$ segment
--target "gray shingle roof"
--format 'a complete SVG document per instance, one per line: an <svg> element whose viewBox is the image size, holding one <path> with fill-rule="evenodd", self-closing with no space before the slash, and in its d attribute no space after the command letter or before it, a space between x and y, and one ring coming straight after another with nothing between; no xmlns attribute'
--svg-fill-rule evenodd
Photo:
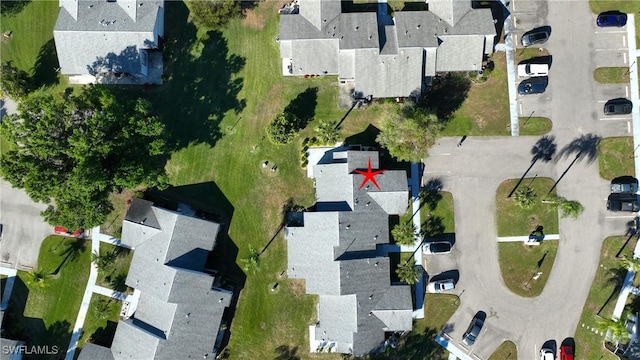
<svg viewBox="0 0 640 360"><path fill-rule="evenodd" d="M370 185L361 189L362 176L353 172L357 169L367 169L370 160L372 169L379 169L379 153L374 151L329 150L314 169L318 202L316 208L317 212L303 212L303 225L286 227L285 234L288 245L289 277L306 279L306 293L319 294L318 323L315 328L316 341L336 343L336 351L360 356L373 350L384 341L384 331L410 330L412 326L412 303L409 286L391 286L390 281L390 258L375 256L376 245L389 243L389 209L402 213L406 212L408 197L406 173L402 171L388 171L376 177L382 191ZM322 201L339 202L351 204L343 211L324 210Z"/></svg>
<svg viewBox="0 0 640 360"><path fill-rule="evenodd" d="M140 51L144 49L155 48L158 44L157 36L163 36L164 16L163 1L153 0L128 0L113 2L89 0L72 1L64 0L60 2L61 8L54 29L54 37L61 73L70 75L89 74L104 72L127 72L133 74L141 74Z"/></svg>
<svg viewBox="0 0 640 360"><path fill-rule="evenodd" d="M82 350L78 356L78 360L114 360L114 357L112 353L110 348L105 347L88 342L83 345Z"/></svg>
<svg viewBox="0 0 640 360"><path fill-rule="evenodd" d="M463 71L476 70L484 55L492 51L495 28L490 9L472 9L470 0L429 0L429 11L395 11L393 19L379 11L375 12L343 13L336 15L335 0L299 0L300 13L283 15L280 19L280 40L287 42L281 45L281 58L293 59L293 75L318 74L337 74L341 80L355 80L355 93L377 97L391 97L417 95L422 91L423 77L435 75L436 71ZM442 48L441 44L449 35L472 36L466 41L449 38L449 44ZM322 45L321 41L340 39L337 47ZM486 36L488 41L482 47L478 46L477 35ZM325 6L331 9L331 16L324 16ZM444 53L436 59L432 49Z"/></svg>
<svg viewBox="0 0 640 360"><path fill-rule="evenodd" d="M441 37L442 42L436 53L436 71L440 72L480 70L482 66L485 42L485 35L448 35Z"/></svg>
<svg viewBox="0 0 640 360"><path fill-rule="evenodd" d="M133 318L119 323L111 350L114 359L168 359L215 357L214 347L224 312L231 302L232 293L213 288L214 277L202 272L208 252L213 249L219 226L215 223L182 215L174 212L152 206L150 202L134 198L123 223L123 243L134 241L132 237L141 234L141 230L153 230L151 235L144 234L145 241L137 241L126 284L141 291L140 299ZM150 227L146 220L144 225L132 221L139 221L142 216L155 219L157 228Z"/></svg>

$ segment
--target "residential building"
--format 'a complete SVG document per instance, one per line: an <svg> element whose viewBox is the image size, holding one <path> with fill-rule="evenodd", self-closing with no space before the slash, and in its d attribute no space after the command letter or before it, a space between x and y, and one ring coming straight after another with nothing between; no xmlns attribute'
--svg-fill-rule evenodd
<svg viewBox="0 0 640 360"><path fill-rule="evenodd" d="M162 84L163 65L161 49L164 33L164 0L59 0L60 10L54 29L54 39L61 73L68 76L71 84L101 83L110 84Z"/></svg>
<svg viewBox="0 0 640 360"><path fill-rule="evenodd" d="M141 292L138 304L133 317L119 321L111 348L90 344L85 344L78 360L158 359L162 360L215 358L226 327L224 323L225 311L231 303L232 292L215 287L216 278L203 271L208 254L214 248L219 224L152 206L151 202L135 198L127 211L122 230L122 244L135 249L134 254L126 281L127 285Z"/></svg>
<svg viewBox="0 0 640 360"><path fill-rule="evenodd" d="M328 150L313 170L315 181L317 202L314 211L301 213L284 228L288 249L288 277L306 280L306 293L318 295L317 323L310 326L310 351L330 351L353 354L359 356L380 349L388 334L398 331L412 330L412 298L409 285L391 285L391 274L394 270L389 258L379 246L389 242L389 215L405 213L408 205L407 172L399 170L387 170L369 179L355 172L379 168L379 155L377 151L361 151L345 149Z"/></svg>
<svg viewBox="0 0 640 360"><path fill-rule="evenodd" d="M281 13L279 39L284 76L337 75L341 85L351 90L354 97L370 96L378 98L418 96L436 73L456 71L480 71L487 56L493 52L496 33L495 23L490 8L472 8L472 0L427 0L428 10L416 11L396 11L390 15L386 1L380 0L376 12L344 12L340 0L297 0L294 5Z"/></svg>

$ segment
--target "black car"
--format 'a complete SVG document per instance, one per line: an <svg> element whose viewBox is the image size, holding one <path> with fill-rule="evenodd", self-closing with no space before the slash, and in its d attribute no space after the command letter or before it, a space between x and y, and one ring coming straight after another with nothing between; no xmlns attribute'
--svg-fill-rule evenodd
<svg viewBox="0 0 640 360"><path fill-rule="evenodd" d="M486 315L483 311L479 311L474 317L465 333L463 335L462 339L464 343L468 346L472 346L479 335L481 330L483 326Z"/></svg>
<svg viewBox="0 0 640 360"><path fill-rule="evenodd" d="M638 190L638 180L632 176L624 176L613 179L611 183L611 193L622 193L635 194Z"/></svg>
<svg viewBox="0 0 640 360"><path fill-rule="evenodd" d="M633 106L631 101L625 98L618 98L616 99L612 99L606 102L604 106L604 115L611 115L630 114Z"/></svg>
<svg viewBox="0 0 640 360"><path fill-rule="evenodd" d="M522 35L521 41L522 45L526 47L532 45L538 44L542 44L546 42L550 36L551 31L549 26L543 26L545 27L536 28L527 32Z"/></svg>
<svg viewBox="0 0 640 360"><path fill-rule="evenodd" d="M627 194L613 193L609 195L607 202L607 210L614 211L637 212L640 210L640 205L638 201L638 197L633 194Z"/></svg>
<svg viewBox="0 0 640 360"><path fill-rule="evenodd" d="M524 80L519 84L518 89L518 93L521 95L533 94L544 93L548 84L548 76L542 76L540 77L535 77Z"/></svg>
<svg viewBox="0 0 640 360"><path fill-rule="evenodd" d="M611 12L606 12L599 14L597 18L596 23L598 27L622 27L626 25L627 21L627 15L616 11L609 11Z"/></svg>

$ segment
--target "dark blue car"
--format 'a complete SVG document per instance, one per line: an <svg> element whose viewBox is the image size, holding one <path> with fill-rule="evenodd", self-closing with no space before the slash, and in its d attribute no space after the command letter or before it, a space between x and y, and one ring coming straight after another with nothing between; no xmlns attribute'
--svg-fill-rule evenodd
<svg viewBox="0 0 640 360"><path fill-rule="evenodd" d="M597 26L602 27L622 27L626 25L627 21L627 15L619 12L606 12L598 15L596 22Z"/></svg>
<svg viewBox="0 0 640 360"><path fill-rule="evenodd" d="M543 76L541 77L534 77L524 80L519 84L518 89L518 93L521 95L535 94L544 93L548 84L548 76Z"/></svg>

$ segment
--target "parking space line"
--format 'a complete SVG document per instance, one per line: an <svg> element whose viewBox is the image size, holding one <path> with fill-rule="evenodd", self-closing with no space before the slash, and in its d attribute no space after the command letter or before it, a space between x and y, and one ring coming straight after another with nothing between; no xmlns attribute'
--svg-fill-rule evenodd
<svg viewBox="0 0 640 360"><path fill-rule="evenodd" d="M625 86L625 97L629 97L629 86Z"/></svg>
<svg viewBox="0 0 640 360"><path fill-rule="evenodd" d="M519 105L519 115L522 115L523 114L522 107L522 103L517 104Z"/></svg>
<svg viewBox="0 0 640 360"><path fill-rule="evenodd" d="M618 216L607 216L604 218L611 219L615 219L619 218L621 219L630 218L634 218L637 216L633 215L620 215Z"/></svg>
<svg viewBox="0 0 640 360"><path fill-rule="evenodd" d="M625 30L614 31L610 31L604 30L606 31L596 31L593 33L598 34L610 34L621 33L625 34L628 32Z"/></svg>
<svg viewBox="0 0 640 360"><path fill-rule="evenodd" d="M600 100L596 101L599 103L605 103L609 100Z"/></svg>
<svg viewBox="0 0 640 360"><path fill-rule="evenodd" d="M608 117L606 118L599 118L600 121L628 121L629 119L630 118L613 117Z"/></svg>
<svg viewBox="0 0 640 360"><path fill-rule="evenodd" d="M601 51L626 51L629 49L627 48L598 48L600 49L595 49L596 52Z"/></svg>

